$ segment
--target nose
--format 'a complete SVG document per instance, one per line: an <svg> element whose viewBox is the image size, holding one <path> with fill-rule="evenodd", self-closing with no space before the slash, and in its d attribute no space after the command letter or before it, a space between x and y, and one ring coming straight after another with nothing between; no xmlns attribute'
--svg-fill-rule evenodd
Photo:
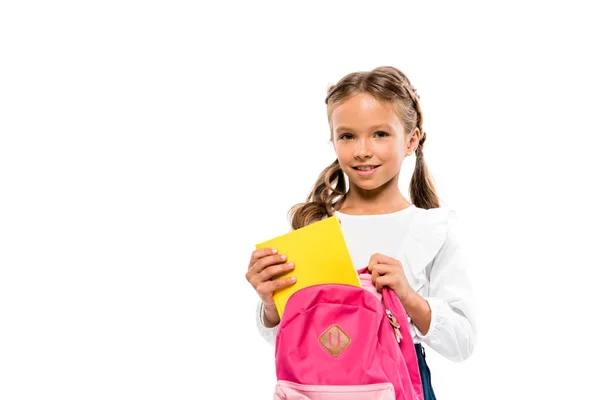
<svg viewBox="0 0 600 400"><path fill-rule="evenodd" d="M363 159L372 157L372 151L370 142L368 138L361 138L355 142L354 155L355 158L359 159Z"/></svg>

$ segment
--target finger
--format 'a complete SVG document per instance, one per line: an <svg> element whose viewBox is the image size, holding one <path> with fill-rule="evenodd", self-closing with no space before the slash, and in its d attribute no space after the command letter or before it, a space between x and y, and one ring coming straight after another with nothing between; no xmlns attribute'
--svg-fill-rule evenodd
<svg viewBox="0 0 600 400"><path fill-rule="evenodd" d="M272 265L280 264L284 263L287 259L287 255L269 255L257 260L254 264L250 269L252 274L258 274L262 272L266 268Z"/></svg>
<svg viewBox="0 0 600 400"><path fill-rule="evenodd" d="M252 252L250 261L248 269L252 268L253 265L260 259L266 256L271 255L277 254L277 249L269 248L262 248L256 250Z"/></svg>
<svg viewBox="0 0 600 400"><path fill-rule="evenodd" d="M398 260L380 253L376 253L371 256L371 260L375 260L375 263L388 264L392 264L399 263L399 261Z"/></svg>
<svg viewBox="0 0 600 400"><path fill-rule="evenodd" d="M373 266L377 264L393 264L399 261L397 261L397 260L379 253L372 254L369 260L369 266Z"/></svg>
<svg viewBox="0 0 600 400"><path fill-rule="evenodd" d="M368 267L371 272L373 266L377 263L377 260L375 259L375 255L371 255L370 259L369 257Z"/></svg>
<svg viewBox="0 0 600 400"><path fill-rule="evenodd" d="M281 265L285 263L287 257L283 255L274 255L270 256L267 256L260 259L255 263L251 265L246 274L246 278L252 285L256 290L256 285L262 282L265 279L261 279L259 274L265 269L273 265Z"/></svg>
<svg viewBox="0 0 600 400"><path fill-rule="evenodd" d="M375 266L378 262L374 255L373 254L370 258L368 265L368 270L372 272Z"/></svg>
<svg viewBox="0 0 600 400"><path fill-rule="evenodd" d="M267 281L263 283L257 287L257 291L259 295L264 296L270 299L272 298L273 294L277 291L295 284L297 278L293 277L285 278L276 279L271 281Z"/></svg>
<svg viewBox="0 0 600 400"><path fill-rule="evenodd" d="M380 275L378 279L378 284L381 286L387 286L392 285L395 281L395 277L391 275Z"/></svg>
<svg viewBox="0 0 600 400"><path fill-rule="evenodd" d="M399 261L394 258L390 257L380 253L376 253L371 256L371 259L383 264L392 264L394 263Z"/></svg>
<svg viewBox="0 0 600 400"><path fill-rule="evenodd" d="M375 285L378 291L382 291L383 287L392 285L394 282L394 277L390 275L380 275L375 283Z"/></svg>
<svg viewBox="0 0 600 400"><path fill-rule="evenodd" d="M284 264L273 265L268 267L263 270L258 276L259 281L262 282L270 280L274 277L288 272L294 269L294 263L288 263Z"/></svg>
<svg viewBox="0 0 600 400"><path fill-rule="evenodd" d="M379 275L384 275L389 274L395 271L395 267L391 265L378 263L373 268L372 274L374 272L378 274Z"/></svg>
<svg viewBox="0 0 600 400"><path fill-rule="evenodd" d="M381 278L376 272L373 279L373 283L375 287L378 292L381 292L382 288L380 281Z"/></svg>
<svg viewBox="0 0 600 400"><path fill-rule="evenodd" d="M377 281L379 277L379 273L378 275L377 271L373 271L372 273L372 277L371 278L374 285L376 285Z"/></svg>

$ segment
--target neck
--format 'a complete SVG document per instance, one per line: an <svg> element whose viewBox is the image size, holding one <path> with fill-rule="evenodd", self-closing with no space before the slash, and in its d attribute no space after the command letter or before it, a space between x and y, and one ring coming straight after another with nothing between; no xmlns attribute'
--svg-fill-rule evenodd
<svg viewBox="0 0 600 400"><path fill-rule="evenodd" d="M350 183L350 188L339 210L339 212L365 214L378 214L389 213L399 211L412 205L401 193L398 187L398 179L392 179L391 181L373 190L366 190L359 187L354 184Z"/></svg>

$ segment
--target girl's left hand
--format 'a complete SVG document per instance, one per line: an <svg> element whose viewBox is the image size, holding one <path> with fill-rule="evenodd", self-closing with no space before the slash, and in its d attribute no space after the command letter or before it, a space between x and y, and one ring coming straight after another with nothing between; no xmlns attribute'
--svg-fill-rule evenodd
<svg viewBox="0 0 600 400"><path fill-rule="evenodd" d="M372 275L372 280L378 291L381 292L383 286L387 286L394 291L403 304L415 293L408 281L405 275L402 264L398 260L378 253L371 256L369 263L368 268Z"/></svg>

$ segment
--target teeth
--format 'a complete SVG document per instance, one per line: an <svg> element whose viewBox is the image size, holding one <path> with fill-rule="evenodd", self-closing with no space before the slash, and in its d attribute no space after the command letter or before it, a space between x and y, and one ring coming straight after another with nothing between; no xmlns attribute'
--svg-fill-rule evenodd
<svg viewBox="0 0 600 400"><path fill-rule="evenodd" d="M372 166L368 166L370 167L357 167L357 169L362 171L366 171L376 168Z"/></svg>

